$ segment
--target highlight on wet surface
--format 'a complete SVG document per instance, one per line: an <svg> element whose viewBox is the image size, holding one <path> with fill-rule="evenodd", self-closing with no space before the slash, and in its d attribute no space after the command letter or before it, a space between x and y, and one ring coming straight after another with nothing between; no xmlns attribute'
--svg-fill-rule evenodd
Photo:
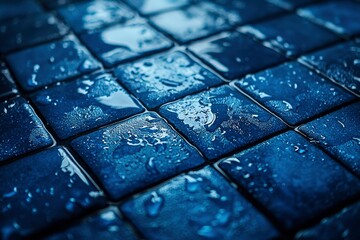
<svg viewBox="0 0 360 240"><path fill-rule="evenodd" d="M142 14L148 15L151 14L156 14L156 13L164 11L182 7L187 5L191 3L191 0L139 0L135 0L137 1L131 0L125 0L125 2L132 6L134 8Z"/></svg>

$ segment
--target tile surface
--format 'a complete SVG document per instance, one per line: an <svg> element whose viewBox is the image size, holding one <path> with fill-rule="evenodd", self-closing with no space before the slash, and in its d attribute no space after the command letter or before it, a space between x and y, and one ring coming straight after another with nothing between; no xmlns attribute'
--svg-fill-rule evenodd
<svg viewBox="0 0 360 240"><path fill-rule="evenodd" d="M0 61L0 99L7 98L8 98L16 94L18 91L11 76L9 71L3 62Z"/></svg>
<svg viewBox="0 0 360 240"><path fill-rule="evenodd" d="M127 3L139 11L140 13L145 14L153 14L162 11L170 10L170 9L182 7L190 3L191 0L175 0L177 1L171 0L125 0Z"/></svg>
<svg viewBox="0 0 360 240"><path fill-rule="evenodd" d="M39 13L43 11L41 7L36 1L32 0L19 0L17 1L1 1L0 4L0 21L4 21L6 19L35 13Z"/></svg>

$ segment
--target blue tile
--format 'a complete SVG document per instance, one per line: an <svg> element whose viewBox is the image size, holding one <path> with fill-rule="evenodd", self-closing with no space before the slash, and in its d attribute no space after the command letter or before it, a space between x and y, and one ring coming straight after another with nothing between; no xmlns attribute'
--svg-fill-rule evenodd
<svg viewBox="0 0 360 240"><path fill-rule="evenodd" d="M169 48L172 46L172 43L159 33L156 32L146 24L129 24L127 25L117 25L103 30L81 35L81 38L91 51L103 62L105 66L110 67L123 62Z"/></svg>
<svg viewBox="0 0 360 240"><path fill-rule="evenodd" d="M4 53L37 44L52 40L59 38L63 36L68 32L68 28L55 17L51 14L47 13L39 14L30 15L23 17L15 18L2 23L0 30L0 53Z"/></svg>
<svg viewBox="0 0 360 240"><path fill-rule="evenodd" d="M7 98L12 96L18 93L18 91L11 76L9 71L3 62L0 61L0 99Z"/></svg>
<svg viewBox="0 0 360 240"><path fill-rule="evenodd" d="M72 28L75 32L79 33L79 32L97 29L111 24L118 23L123 23L130 19L134 18L134 13L129 10L125 5L120 3L113 0L98 0L94 1L82 2L64 7L59 10L59 13Z"/></svg>
<svg viewBox="0 0 360 240"><path fill-rule="evenodd" d="M22 239L27 236L51 226L71 219L76 216L80 216L88 211L105 205L104 199L101 192L98 191L69 155L63 148L55 148L31 156L1 167L0 170L1 179L0 186L0 204L1 208L0 233L1 239Z"/></svg>
<svg viewBox="0 0 360 240"><path fill-rule="evenodd" d="M221 31L230 29L232 25L238 23L240 20L240 16L235 11L224 8L220 5L208 2L203 2L196 5L193 5L186 8L167 12L157 15L151 18L152 23L170 35L180 43L186 43L190 41L205 37L209 35L217 33Z"/></svg>
<svg viewBox="0 0 360 240"><path fill-rule="evenodd" d="M314 73L307 68L296 62L291 62L279 66L253 75L249 75L234 84L243 90L257 101L279 116L284 120L291 125L296 125L317 115L330 110L345 103L355 99L356 97L340 87Z"/></svg>
<svg viewBox="0 0 360 240"><path fill-rule="evenodd" d="M268 221L249 203L218 173L209 167L207 167L201 170L177 177L166 183L138 196L127 201L122 205L122 209L125 214L138 228L142 232L146 239L153 239L162 240L171 239L175 240L190 239L270 239L277 237L278 233Z"/></svg>
<svg viewBox="0 0 360 240"><path fill-rule="evenodd" d="M118 124L77 139L72 142L73 146L100 181L102 185L113 200L118 200L128 194L133 193L160 181L201 164L203 160L197 151L189 145L179 136L160 118L154 113L146 113Z"/></svg>
<svg viewBox="0 0 360 240"><path fill-rule="evenodd" d="M325 29L305 19L294 14L292 14L276 18L268 21L246 26L239 30L265 42L275 49L283 53L288 56L296 56L334 42L339 39L336 35Z"/></svg>
<svg viewBox="0 0 360 240"><path fill-rule="evenodd" d="M103 73L98 73L93 75L83 77L75 81L39 91L30 97L50 125L61 139L65 139L74 135L135 114L144 110L133 97L132 98L116 81L116 79L109 74Z"/></svg>
<svg viewBox="0 0 360 240"><path fill-rule="evenodd" d="M348 36L360 34L360 27L358 23L360 22L360 2L350 1L342 0L344 1L325 2L321 4L313 5L299 10L299 14L304 17L308 18L313 21L322 25L339 34Z"/></svg>
<svg viewBox="0 0 360 240"><path fill-rule="evenodd" d="M191 59L185 54L181 52L172 52L145 59L137 62L118 67L115 72L120 81L149 108L155 108L167 102L172 101L198 91L203 90L211 86L218 85L223 81Z"/></svg>
<svg viewBox="0 0 360 240"><path fill-rule="evenodd" d="M9 55L7 59L19 84L26 90L33 90L40 87L88 73L100 68L100 64L93 58L91 56L87 50L74 39L72 37L65 40L50 43L25 50Z"/></svg>
<svg viewBox="0 0 360 240"><path fill-rule="evenodd" d="M43 12L41 7L36 1L32 0L18 0L16 1L0 1L0 21L11 18L30 14Z"/></svg>
<svg viewBox="0 0 360 240"><path fill-rule="evenodd" d="M51 10L53 10L61 7L67 5L74 3L84 1L82 0L39 0L45 7Z"/></svg>
<svg viewBox="0 0 360 240"><path fill-rule="evenodd" d="M96 214L86 218L80 222L76 223L65 230L61 232L57 233L45 238L47 240L61 240L84 239L95 239L130 240L134 240L138 239L127 224L120 218L116 209L111 208L100 212Z"/></svg>
<svg viewBox="0 0 360 240"><path fill-rule="evenodd" d="M360 103L356 103L330 114L300 127L299 130L310 138L312 139L312 141L326 149L331 154L336 158L340 160L360 176L360 165L359 161L360 151L360 138L359 134L360 128Z"/></svg>
<svg viewBox="0 0 360 240"><path fill-rule="evenodd" d="M260 203L271 212L271 213L287 230L293 230L298 228L312 219L326 213L329 209L354 197L360 193L360 180L345 170L328 156L305 139L295 132L291 131L278 136L240 153L221 161L219 165L222 169L234 179L236 183L240 185L244 188Z"/></svg>
<svg viewBox="0 0 360 240"><path fill-rule="evenodd" d="M190 96L176 102L165 105L160 108L160 112L181 132L195 145L200 149L207 158L214 159L219 157L236 149L257 141L258 140L285 128L285 124L235 90L227 86L223 86L192 96Z"/></svg>
<svg viewBox="0 0 360 240"><path fill-rule="evenodd" d="M310 65L324 74L339 84L347 88L360 95L360 42L356 43L350 42L345 43L337 45L333 47L322 50L316 52L300 58L301 60Z"/></svg>
<svg viewBox="0 0 360 240"><path fill-rule="evenodd" d="M360 235L359 221L360 217L360 203L358 203L343 209L343 210L334 216L323 219L319 224L311 228L304 230L300 232L296 235L295 239L300 240L336 240L340 239L357 240Z"/></svg>
<svg viewBox="0 0 360 240"><path fill-rule="evenodd" d="M280 63L286 60L283 56L270 49L265 47L246 36L237 32L230 34L224 34L219 37L214 38L209 41L200 42L190 46L190 50L226 78L233 79L241 77L249 73L256 72L260 70Z"/></svg>
<svg viewBox="0 0 360 240"><path fill-rule="evenodd" d="M18 98L0 103L0 127L1 131L0 138L0 161L1 161L41 148L52 145L53 141L49 134L44 127L42 123L35 113L31 106L22 98Z"/></svg>
<svg viewBox="0 0 360 240"><path fill-rule="evenodd" d="M286 9L291 10L295 8L299 7L303 5L314 3L315 3L321 0L266 0L278 6Z"/></svg>
<svg viewBox="0 0 360 240"><path fill-rule="evenodd" d="M152 14L163 11L170 10L170 9L182 7L190 3L191 0L140 0L125 0L127 3L136 9L142 14Z"/></svg>

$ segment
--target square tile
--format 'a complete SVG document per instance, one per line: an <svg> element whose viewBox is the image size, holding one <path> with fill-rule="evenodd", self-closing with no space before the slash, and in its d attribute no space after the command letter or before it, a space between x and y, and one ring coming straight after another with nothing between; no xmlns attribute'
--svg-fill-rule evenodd
<svg viewBox="0 0 360 240"><path fill-rule="evenodd" d="M275 218L288 230L294 230L318 216L325 213L330 209L339 204L353 198L360 193L360 180L348 172L327 155L298 134L292 131L290 131L262 143L252 148L234 155L221 161L219 165L238 184L245 189L263 206L268 209Z"/></svg>
<svg viewBox="0 0 360 240"><path fill-rule="evenodd" d="M291 14L263 22L258 23L242 27L239 31L250 35L269 44L274 49L283 53L287 56L293 57L313 50L326 45L333 43L339 39L339 37L327 30L301 17L294 14Z"/></svg>
<svg viewBox="0 0 360 240"><path fill-rule="evenodd" d="M77 34L83 31L87 31L105 27L105 26L116 23L123 23L135 16L133 12L127 7L125 5L113 0L94 0L96 1L79 2L59 9L59 13L63 18L72 28Z"/></svg>
<svg viewBox="0 0 360 240"><path fill-rule="evenodd" d="M360 27L358 23L360 22L360 2L350 1L342 0L344 1L330 1L315 5L312 5L308 7L298 10L298 13L302 16L307 18L326 27L335 32L342 35L349 36L360 34Z"/></svg>
<svg viewBox="0 0 360 240"><path fill-rule="evenodd" d="M285 128L285 125L278 119L235 90L228 86L224 86L203 92L163 106L160 109L160 113L164 116L182 133L196 146L197 146L208 159L215 159L239 148L255 142L267 136Z"/></svg>
<svg viewBox="0 0 360 240"><path fill-rule="evenodd" d="M0 127L1 131L0 138L0 162L20 155L31 151L49 146L53 144L53 141L50 135L44 127L40 119L36 115L32 107L21 97L0 103Z"/></svg>
<svg viewBox="0 0 360 240"><path fill-rule="evenodd" d="M328 77L339 84L349 89L360 96L360 42L349 42L341 44L322 50L318 51L314 53L301 57L301 60L310 65L317 70L321 72Z"/></svg>
<svg viewBox="0 0 360 240"><path fill-rule="evenodd" d="M285 121L293 126L350 101L355 99L356 97L340 87L310 70L304 66L296 62L290 62L268 70L252 75L248 75L243 79L235 82L235 85L243 90L257 101L279 116Z"/></svg>
<svg viewBox="0 0 360 240"><path fill-rule="evenodd" d="M317 2L321 0L266 0L274 4L286 9L291 10L295 8L300 7L300 6L309 4Z"/></svg>
<svg viewBox="0 0 360 240"><path fill-rule="evenodd" d="M280 63L286 61L286 58L271 49L265 47L246 36L237 32L230 34L222 34L221 36L197 43L190 46L190 50L218 72L224 77L228 79L233 79L242 77L247 74L259 71L260 70Z"/></svg>
<svg viewBox="0 0 360 240"><path fill-rule="evenodd" d="M36 2L38 1L30 0L19 0L15 1L0 1L0 21L11 18L35 13L39 13L43 12L41 6Z"/></svg>
<svg viewBox="0 0 360 240"><path fill-rule="evenodd" d="M196 150L189 145L158 116L154 113L146 113L115 125L76 139L71 143L72 147L76 150L99 180L106 191L112 200L118 200L127 195L143 189L177 174L190 169L199 165L204 161Z"/></svg>
<svg viewBox="0 0 360 240"><path fill-rule="evenodd" d="M133 24L123 25L116 25L100 31L96 31L81 35L81 38L88 47L103 63L106 67L111 67L117 64L163 50L170 48L173 44L159 33L155 31L146 24L134 23Z"/></svg>
<svg viewBox="0 0 360 240"><path fill-rule="evenodd" d="M35 14L16 18L3 22L0 27L0 53L6 53L10 51L21 49L32 45L41 43L59 38L63 36L68 32L68 28L55 17L51 14L47 13L41 14Z"/></svg>
<svg viewBox="0 0 360 240"><path fill-rule="evenodd" d="M132 0L125 0L125 2L132 6L134 8L142 14L146 15L150 14L154 14L160 12L173 9L173 8L177 8L185 6L191 2L191 0L140 0L136 1Z"/></svg>
<svg viewBox="0 0 360 240"><path fill-rule="evenodd" d="M238 23L240 20L240 16L233 10L223 8L222 6L209 2L201 2L201 3L184 8L163 13L155 16L151 18L152 23L160 29L173 37L177 41L181 43L185 43L217 33L226 30L230 29L232 25Z"/></svg>
<svg viewBox="0 0 360 240"><path fill-rule="evenodd" d="M360 177L360 165L359 161L360 151L360 125L359 127L360 119L360 103L356 103L306 124L300 127L299 131L303 133L313 140L312 141L319 145L325 149L336 158L340 160L351 169Z"/></svg>
<svg viewBox="0 0 360 240"><path fill-rule="evenodd" d="M172 101L198 91L203 90L211 86L218 85L223 81L194 61L185 54L181 52L174 52L163 54L118 67L115 71L116 75L124 86L125 86L149 108L153 109L167 102Z"/></svg>
<svg viewBox="0 0 360 240"><path fill-rule="evenodd" d="M0 100L3 99L8 98L18 93L18 91L12 78L9 71L4 63L0 61Z"/></svg>
<svg viewBox="0 0 360 240"><path fill-rule="evenodd" d="M268 221L218 173L210 167L180 176L147 192L133 198L125 202L121 207L126 216L137 226L146 239L171 239L175 240L190 239L273 239L277 237L278 233Z"/></svg>
<svg viewBox="0 0 360 240"><path fill-rule="evenodd" d="M15 77L20 85L27 91L34 90L47 85L92 72L102 67L77 40L71 37L67 39L35 47L12 54L7 57L8 62L14 73Z"/></svg>
<svg viewBox="0 0 360 240"><path fill-rule="evenodd" d="M83 77L72 82L56 86L43 90L37 92L30 97L49 124L55 131L60 138L64 139L75 135L132 115L143 111L143 109L136 100L129 95L116 81L112 75L105 73L99 73L92 75Z"/></svg>
<svg viewBox="0 0 360 240"><path fill-rule="evenodd" d="M53 148L25 158L4 166L0 167L0 174L2 177L0 184L0 205L2 217L0 221L0 237L3 239L16 239L25 238L29 235L38 232L56 224L60 224L100 207L104 206L105 202L101 192L98 191L91 181L76 164L64 148Z"/></svg>

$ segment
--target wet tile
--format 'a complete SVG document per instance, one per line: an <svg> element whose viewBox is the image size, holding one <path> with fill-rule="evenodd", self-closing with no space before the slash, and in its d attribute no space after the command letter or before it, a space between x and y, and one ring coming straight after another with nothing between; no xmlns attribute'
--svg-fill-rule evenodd
<svg viewBox="0 0 360 240"><path fill-rule="evenodd" d="M280 7L290 10L301 6L313 3L319 2L321 0L266 0L274 4L279 6Z"/></svg>
<svg viewBox="0 0 360 240"><path fill-rule="evenodd" d="M355 240L359 238L360 232L358 220L360 219L360 202L344 209L340 212L334 216L323 219L321 223L312 228L307 229L300 232L296 235L295 239L300 240L335 240L342 239Z"/></svg>
<svg viewBox="0 0 360 240"><path fill-rule="evenodd" d="M230 239L272 239L277 236L277 232L267 220L249 203L218 173L209 167L207 167L199 171L180 176L170 181L136 197L129 200L122 205L122 209L125 214L138 228L147 239Z"/></svg>
<svg viewBox="0 0 360 240"><path fill-rule="evenodd" d="M125 3L126 2L133 7L142 14L146 14L145 15L157 13L163 11L170 10L170 9L182 7L190 3L191 0L139 0L135 1L131 0L125 0Z"/></svg>
<svg viewBox="0 0 360 240"><path fill-rule="evenodd" d="M223 8L222 6L209 2L203 2L196 5L193 5L186 8L167 12L152 17L151 20L156 26L166 32L179 42L184 43L226 30L230 29L232 25L240 21L240 16L233 10Z"/></svg>
<svg viewBox="0 0 360 240"><path fill-rule="evenodd" d="M41 7L36 1L32 0L18 0L16 1L0 1L0 21L11 18L35 13L39 13L43 11Z"/></svg>
<svg viewBox="0 0 360 240"><path fill-rule="evenodd" d="M283 53L288 56L297 56L299 55L334 42L339 39L336 35L325 29L305 19L294 14L291 14L277 18L268 21L242 27L240 31L266 42L273 48Z"/></svg>
<svg viewBox="0 0 360 240"><path fill-rule="evenodd" d="M54 10L63 6L83 1L84 0L39 0L47 9Z"/></svg>
<svg viewBox="0 0 360 240"><path fill-rule="evenodd" d="M67 138L77 134L135 114L144 110L134 98L133 98L117 83L115 78L109 74L105 73L98 73L93 75L83 77L72 82L52 87L38 92L31 96L32 100L50 125L61 139Z"/></svg>
<svg viewBox="0 0 360 240"><path fill-rule="evenodd" d="M215 38L194 44L190 46L190 50L226 78L233 79L241 77L249 73L256 72L260 70L280 63L286 60L284 57L272 50L263 46L259 43L240 33L235 32L231 34L225 34Z"/></svg>
<svg viewBox="0 0 360 240"><path fill-rule="evenodd" d="M97 1L82 2L64 7L59 10L59 13L72 28L77 33L84 31L92 30L104 27L111 24L118 23L123 23L130 19L134 18L134 13L127 7L125 5L113 0L95 0Z"/></svg>
<svg viewBox="0 0 360 240"><path fill-rule="evenodd" d="M360 176L360 165L359 161L360 151L360 137L359 133L360 127L359 125L360 121L360 103L356 103L306 124L300 127L299 130L310 138L314 142L324 148L336 158L340 160Z"/></svg>
<svg viewBox="0 0 360 240"><path fill-rule="evenodd" d="M32 90L57 82L88 73L100 68L100 65L78 41L72 37L67 39L35 47L12 54L7 57L8 62L14 73L15 77L20 85L26 90Z"/></svg>
<svg viewBox="0 0 360 240"><path fill-rule="evenodd" d="M172 52L145 59L137 62L118 67L115 72L120 81L149 108L155 108L167 102L172 101L198 91L203 90L211 86L218 85L223 81L191 59L185 54L181 52Z"/></svg>
<svg viewBox="0 0 360 240"><path fill-rule="evenodd" d="M222 86L196 95L187 97L181 100L165 105L160 108L160 112L181 132L195 145L200 149L207 158L214 159L219 157L236 149L257 141L260 139L285 128L285 124L235 90L227 86Z"/></svg>
<svg viewBox="0 0 360 240"><path fill-rule="evenodd" d="M2 218L0 222L0 237L3 239L19 239L44 229L52 225L57 224L81 215L94 208L101 207L105 205L104 199L101 192L98 191L91 182L63 148L55 148L31 156L1 167L0 172L2 179L0 183L0 202Z"/></svg>
<svg viewBox="0 0 360 240"><path fill-rule="evenodd" d="M249 75L234 84L243 90L257 101L279 116L284 120L291 125L296 125L317 115L330 110L345 103L355 99L356 97L340 87L314 73L307 68L296 62L291 62L279 66L253 75Z"/></svg>
<svg viewBox="0 0 360 240"><path fill-rule="evenodd" d="M112 200L117 200L129 194L140 190L160 181L168 178L203 163L203 160L197 151L189 145L168 126L159 116L154 113L146 113L118 124L77 139L72 142L72 146L80 155L97 177L106 190Z"/></svg>
<svg viewBox="0 0 360 240"><path fill-rule="evenodd" d="M16 94L18 91L12 78L9 71L3 62L0 61L0 100L3 99L8 98Z"/></svg>
<svg viewBox="0 0 360 240"><path fill-rule="evenodd" d="M47 240L61 240L84 239L97 239L130 240L134 240L138 239L127 224L120 218L117 210L113 208L105 210L86 218L61 232L57 233L45 238Z"/></svg>
<svg viewBox="0 0 360 240"><path fill-rule="evenodd" d="M95 55L103 62L105 66L110 67L128 60L154 53L171 47L172 43L159 33L156 32L146 24L129 24L127 25L118 25L99 31L81 35L82 40Z"/></svg>
<svg viewBox="0 0 360 240"><path fill-rule="evenodd" d="M0 141L0 161L15 157L28 152L48 146L52 145L53 141L41 122L30 105L22 98L18 98L0 103L0 124L1 128Z"/></svg>
<svg viewBox="0 0 360 240"><path fill-rule="evenodd" d="M337 33L343 35L348 35L348 36L360 34L360 27L358 23L360 22L360 3L353 1L345 1L333 2L325 2L320 4L314 5L301 9L298 11L300 15L309 19L324 26Z"/></svg>
<svg viewBox="0 0 360 240"><path fill-rule="evenodd" d="M360 193L360 183L359 179L349 173L324 153L298 134L292 131L278 136L260 144L252 148L225 159L220 162L220 167L235 180L235 182L243 187L259 202L271 212L278 222L282 223L286 229L293 230L308 222L315 217L325 213L334 206L354 197Z"/></svg>
<svg viewBox="0 0 360 240"><path fill-rule="evenodd" d="M348 43L341 44L322 50L316 52L300 58L305 62L321 72L336 82L345 87L360 95L360 42L356 43L350 42L346 42Z"/></svg>
<svg viewBox="0 0 360 240"><path fill-rule="evenodd" d="M51 14L45 13L43 14L35 14L11 19L2 23L0 29L0 53L4 53L37 44L52 40L59 38L63 36L68 32L68 28L55 17Z"/></svg>

